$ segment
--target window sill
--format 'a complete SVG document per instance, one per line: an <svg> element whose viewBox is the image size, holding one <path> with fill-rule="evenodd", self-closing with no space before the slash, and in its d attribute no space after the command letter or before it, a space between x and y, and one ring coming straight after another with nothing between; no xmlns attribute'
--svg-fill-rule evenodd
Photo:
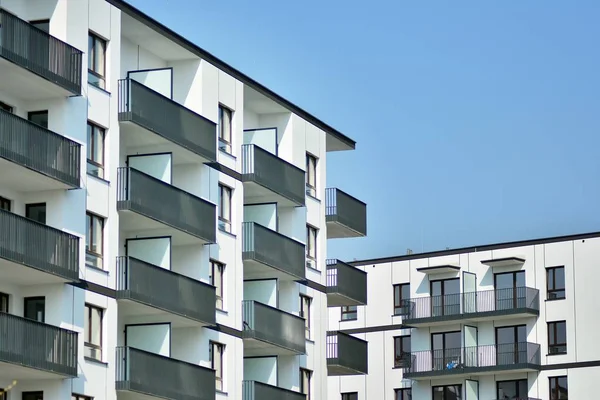
<svg viewBox="0 0 600 400"><path fill-rule="evenodd" d="M222 154L235 161L237 160L237 157L232 154L225 151L221 149L219 149L219 153Z"/></svg>
<svg viewBox="0 0 600 400"><path fill-rule="evenodd" d="M322 272L322 271L311 266L308 266L307 264L306 268L319 274L323 273ZM316 263L316 260L310 260L313 261Z"/></svg>
<svg viewBox="0 0 600 400"><path fill-rule="evenodd" d="M305 341L314 345L315 343L315 341L311 339L307 338L305 338Z"/></svg>
<svg viewBox="0 0 600 400"><path fill-rule="evenodd" d="M353 319L347 319L338 321L341 323L342 322L347 322L356 321L359 319L355 318Z"/></svg>
<svg viewBox="0 0 600 400"><path fill-rule="evenodd" d="M88 87L92 87L102 92L103 92L109 96L109 97L112 96L111 92L110 92L107 90L99 87L93 84L88 82Z"/></svg>
<svg viewBox="0 0 600 400"><path fill-rule="evenodd" d="M306 196L306 197L311 199L319 203L321 203L321 200L316 197L312 195L307 193Z"/></svg>
<svg viewBox="0 0 600 400"><path fill-rule="evenodd" d="M550 302L564 300L567 298L565 297L561 298L547 299L543 300L546 302Z"/></svg>
<svg viewBox="0 0 600 400"><path fill-rule="evenodd" d="M562 352L558 353L546 354L546 356L554 356L567 355L567 352Z"/></svg>
<svg viewBox="0 0 600 400"><path fill-rule="evenodd" d="M216 308L216 312L220 313L218 314L228 315L228 311L222 309Z"/></svg>
<svg viewBox="0 0 600 400"><path fill-rule="evenodd" d="M233 233L220 228L218 228L219 231L233 238L237 238L237 236Z"/></svg>
<svg viewBox="0 0 600 400"><path fill-rule="evenodd" d="M221 395L228 396L228 393L217 389L215 389L215 391L216 393Z"/></svg>
<svg viewBox="0 0 600 400"><path fill-rule="evenodd" d="M88 172L86 173L88 177L92 177L93 178L109 185L110 185L110 181L107 180L99 177Z"/></svg>
<svg viewBox="0 0 600 400"><path fill-rule="evenodd" d="M108 367L108 363L100 360L94 359L96 358L88 357L84 356L84 359L87 361L101 365Z"/></svg>
<svg viewBox="0 0 600 400"><path fill-rule="evenodd" d="M88 268L105 274L108 275L110 274L110 272L106 270L93 266L89 265L86 264L86 268Z"/></svg>

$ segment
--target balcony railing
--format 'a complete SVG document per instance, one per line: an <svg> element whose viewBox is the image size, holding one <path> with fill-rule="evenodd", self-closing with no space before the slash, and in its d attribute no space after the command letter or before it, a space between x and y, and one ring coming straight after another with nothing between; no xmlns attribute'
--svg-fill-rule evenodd
<svg viewBox="0 0 600 400"><path fill-rule="evenodd" d="M10 363L67 377L77 377L78 347L77 333L72 331L5 313L0 312L0 362Z"/></svg>
<svg viewBox="0 0 600 400"><path fill-rule="evenodd" d="M262 264L269 266L298 279L305 279L305 246L299 242L254 222L244 222L242 225L242 255L244 260L253 260Z"/></svg>
<svg viewBox="0 0 600 400"><path fill-rule="evenodd" d="M410 365L404 369L404 378L410 378L425 377L452 374L465 374L485 372L491 372L503 370L539 369L541 361L540 344L520 342L516 343L489 345L484 345L469 347L412 352Z"/></svg>
<svg viewBox="0 0 600 400"><path fill-rule="evenodd" d="M4 10L0 9L0 56L61 87L76 95L81 95L82 52L62 41L35 27L27 22Z"/></svg>
<svg viewBox="0 0 600 400"><path fill-rule="evenodd" d="M328 368L328 376L368 374L368 342L340 332L327 332L326 347L326 353Z"/></svg>
<svg viewBox="0 0 600 400"><path fill-rule="evenodd" d="M216 296L214 287L204 283L131 257L117 257L117 276L116 295L117 299L134 301L206 324L215 324L216 320L215 313Z"/></svg>
<svg viewBox="0 0 600 400"><path fill-rule="evenodd" d="M335 259L330 259L326 261L327 275L327 285L328 307L340 306L363 305L367 304L367 274L363 271L339 260Z"/></svg>
<svg viewBox="0 0 600 400"><path fill-rule="evenodd" d="M342 191L336 188L327 188L325 201L326 205L326 218L327 222L336 223L346 228L344 232L337 233L335 229L328 233L329 238L366 236L367 232L367 215L366 204Z"/></svg>
<svg viewBox="0 0 600 400"><path fill-rule="evenodd" d="M215 371L211 369L130 347L116 347L116 390L136 392L159 398L172 399L201 400L214 400L216 391Z"/></svg>
<svg viewBox="0 0 600 400"><path fill-rule="evenodd" d="M305 172L301 169L289 163L256 145L250 144L242 145L242 180L245 182L254 182L275 193L286 198L299 206L305 205Z"/></svg>
<svg viewBox="0 0 600 400"><path fill-rule="evenodd" d="M173 228L212 243L216 242L216 206L202 199L153 177L131 167L120 167L118 171L117 204L117 210L129 210L160 222Z"/></svg>
<svg viewBox="0 0 600 400"><path fill-rule="evenodd" d="M285 389L279 387L256 381L249 381L247 380L242 382L242 400L306 400L306 395L301 393Z"/></svg>
<svg viewBox="0 0 600 400"><path fill-rule="evenodd" d="M130 121L210 161L216 161L216 124L167 97L132 79L124 79L119 81L119 121Z"/></svg>
<svg viewBox="0 0 600 400"><path fill-rule="evenodd" d="M242 302L243 334L243 339L253 339L270 344L297 354L304 354L306 349L305 338L305 319L259 302L251 300L246 300Z"/></svg>
<svg viewBox="0 0 600 400"><path fill-rule="evenodd" d="M477 318L524 313L526 314L539 315L539 290L527 287L510 288L435 296L414 298L406 301L408 314L403 323L410 324L431 321L441 321L468 318Z"/></svg>
<svg viewBox="0 0 600 400"><path fill-rule="evenodd" d="M70 234L4 210L0 210L0 258L54 275L70 281L77 281L79 277L79 238Z"/></svg>
<svg viewBox="0 0 600 400"><path fill-rule="evenodd" d="M80 184L80 161L81 145L64 137L6 111L0 110L0 157L64 183L71 188L78 188Z"/></svg>

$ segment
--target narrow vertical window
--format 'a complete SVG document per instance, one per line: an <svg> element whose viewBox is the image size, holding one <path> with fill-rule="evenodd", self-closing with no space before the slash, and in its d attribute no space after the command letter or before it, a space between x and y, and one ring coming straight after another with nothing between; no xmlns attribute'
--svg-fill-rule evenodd
<svg viewBox="0 0 600 400"><path fill-rule="evenodd" d="M219 205L219 229L223 231L231 233L231 211L232 189L229 187L219 183L219 197L218 201Z"/></svg>
<svg viewBox="0 0 600 400"><path fill-rule="evenodd" d="M90 32L88 38L88 83L102 89L105 89L106 61L106 41L98 36Z"/></svg>
<svg viewBox="0 0 600 400"><path fill-rule="evenodd" d="M404 336L400 336L394 337L394 368L404 368L408 366L410 362L411 342L411 335L406 335Z"/></svg>
<svg viewBox="0 0 600 400"><path fill-rule="evenodd" d="M105 139L105 129L98 126L88 121L87 126L87 173L100 178L104 178Z"/></svg>
<svg viewBox="0 0 600 400"><path fill-rule="evenodd" d="M556 377L549 377L550 387L550 400L561 400L568 399L568 381L567 376L560 376Z"/></svg>
<svg viewBox="0 0 600 400"><path fill-rule="evenodd" d="M86 231L86 265L94 268L103 269L103 239L104 219L88 212L86 215L87 220Z"/></svg>
<svg viewBox="0 0 600 400"><path fill-rule="evenodd" d="M216 308L223 311L223 293L224 295L223 286L223 281L224 271L225 265L217 261L211 260L211 277L210 275L211 284L215 287L216 295Z"/></svg>
<svg viewBox="0 0 600 400"><path fill-rule="evenodd" d="M85 305L84 328L84 356L98 360L102 360L102 331L103 309L87 304Z"/></svg>
<svg viewBox="0 0 600 400"><path fill-rule="evenodd" d="M312 268L317 269L317 242L318 230L308 224L306 229L307 233L306 248L307 266Z"/></svg>
<svg viewBox="0 0 600 400"><path fill-rule="evenodd" d="M211 341L209 349L209 356L211 364L211 368L215 370L216 386L217 391L223 391L224 387L223 382L223 363L224 345L216 342Z"/></svg>
<svg viewBox="0 0 600 400"><path fill-rule="evenodd" d="M316 198L317 192L317 180L316 176L317 170L317 158L313 155L306 153L306 194Z"/></svg>
<svg viewBox="0 0 600 400"><path fill-rule="evenodd" d="M311 311L310 313L312 299L308 296L300 295L300 317L305 318L305 335L306 339L311 339Z"/></svg>
<svg viewBox="0 0 600 400"><path fill-rule="evenodd" d="M394 315L407 315L410 311L409 307L410 303L409 301L410 295L410 284L398 284L393 286L394 288Z"/></svg>
<svg viewBox="0 0 600 400"><path fill-rule="evenodd" d="M548 322L548 354L552 355L563 354L567 353L566 323L567 321L557 321L553 322Z"/></svg>
<svg viewBox="0 0 600 400"><path fill-rule="evenodd" d="M552 300L565 299L566 295L565 284L565 274L564 265L559 267L552 267L546 269L547 275L547 299Z"/></svg>
<svg viewBox="0 0 600 400"><path fill-rule="evenodd" d="M225 153L232 154L232 127L233 111L221 105L219 107L219 149Z"/></svg>
<svg viewBox="0 0 600 400"><path fill-rule="evenodd" d="M300 392L306 395L306 399L311 400L311 383L312 371L302 368L300 368Z"/></svg>

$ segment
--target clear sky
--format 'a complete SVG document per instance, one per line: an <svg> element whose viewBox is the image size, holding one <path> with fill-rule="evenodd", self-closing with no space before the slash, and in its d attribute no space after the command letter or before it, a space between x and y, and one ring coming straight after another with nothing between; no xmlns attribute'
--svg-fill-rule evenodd
<svg viewBox="0 0 600 400"><path fill-rule="evenodd" d="M133 5L359 142L355 151L328 154L327 186L336 186L368 203L368 238L329 240L329 256L347 260L405 254L407 247L417 252L600 230L600 0L409 1L397 0L306 0L299 2L280 0L129 0Z"/></svg>

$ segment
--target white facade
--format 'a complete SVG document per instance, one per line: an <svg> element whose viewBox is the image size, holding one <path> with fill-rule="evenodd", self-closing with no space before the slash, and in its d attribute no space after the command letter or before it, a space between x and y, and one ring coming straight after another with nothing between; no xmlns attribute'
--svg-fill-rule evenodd
<svg viewBox="0 0 600 400"><path fill-rule="evenodd" d="M0 306L0 338L0 389L6 389L7 399L116 399L177 398L258 400L261 392L246 381L254 381L294 392L309 392L312 399L328 398L325 347L327 324L326 268L327 234L325 192L327 151L352 150L355 142L175 34L123 2L115 0L0 0L0 116L0 232ZM246 333L272 327L255 325L244 315L246 304L263 303L273 322L302 319L300 330L293 332L285 322L269 343L262 332ZM229 146L218 150L223 108L231 113ZM265 150L270 164L264 167L256 154L250 163L243 149L248 143ZM311 196L305 187L307 153L316 159ZM300 252L300 271L285 270L299 259L279 251L281 243ZM246 231L257 225L275 240L242 238ZM308 225L317 231L309 258L305 257ZM42 130L32 124L39 110L46 110L47 126ZM70 139L59 149L45 143L38 158L35 144ZM261 259L260 245L280 258L273 261ZM102 141L91 140L89 133L104 132L103 155L98 156ZM215 278L215 263L224 266L222 279ZM15 140L24 130L30 139L25 145ZM90 36L96 49L104 46L105 52L91 54ZM223 199L222 185L232 194L229 202ZM222 366L216 351L212 343L222 346ZM214 303L220 287L223 293L217 310ZM309 297L309 311L301 304L301 296ZM300 336L302 343L279 343ZM309 370L310 380L302 381L302 370ZM304 318L311 319L305 340ZM39 215L37 224L23 219ZM104 175L91 173L100 167Z"/></svg>
<svg viewBox="0 0 600 400"><path fill-rule="evenodd" d="M329 378L329 400L341 399L343 394L356 393L356 397L347 398L387 400L411 398L396 394L396 389L411 388L413 399L490 399L511 398L516 394L501 391L504 387L501 381L524 380L524 392L516 393L519 397L546 400L568 397L550 397L551 378L566 377L569 398L594 400L597 396L592 386L594 377L600 376L600 348L596 342L599 304L594 284L600 277L596 262L600 254L600 233L509 243L361 261L351 263L368 274L368 306L358 307L356 320L341 321L340 308L330 308L329 329L350 333L369 342L369 375ZM395 337L410 336L409 355L399 357L396 368ZM516 342L528 342L527 350L519 345L507 344L503 338L508 326L523 326L521 333L516 333ZM433 395L433 386L460 385L460 397ZM438 285L431 282L457 278L458 295L449 283L445 293L434 298ZM564 334L559 332L555 343L548 332L556 321L565 321L566 351L563 345ZM442 339L452 342L452 336L435 334L458 331L458 352L439 344ZM409 284L410 299L394 297L394 285ZM516 288L524 286L530 289L500 289L501 283L506 276L515 277ZM556 283L547 275L557 266Z"/></svg>

